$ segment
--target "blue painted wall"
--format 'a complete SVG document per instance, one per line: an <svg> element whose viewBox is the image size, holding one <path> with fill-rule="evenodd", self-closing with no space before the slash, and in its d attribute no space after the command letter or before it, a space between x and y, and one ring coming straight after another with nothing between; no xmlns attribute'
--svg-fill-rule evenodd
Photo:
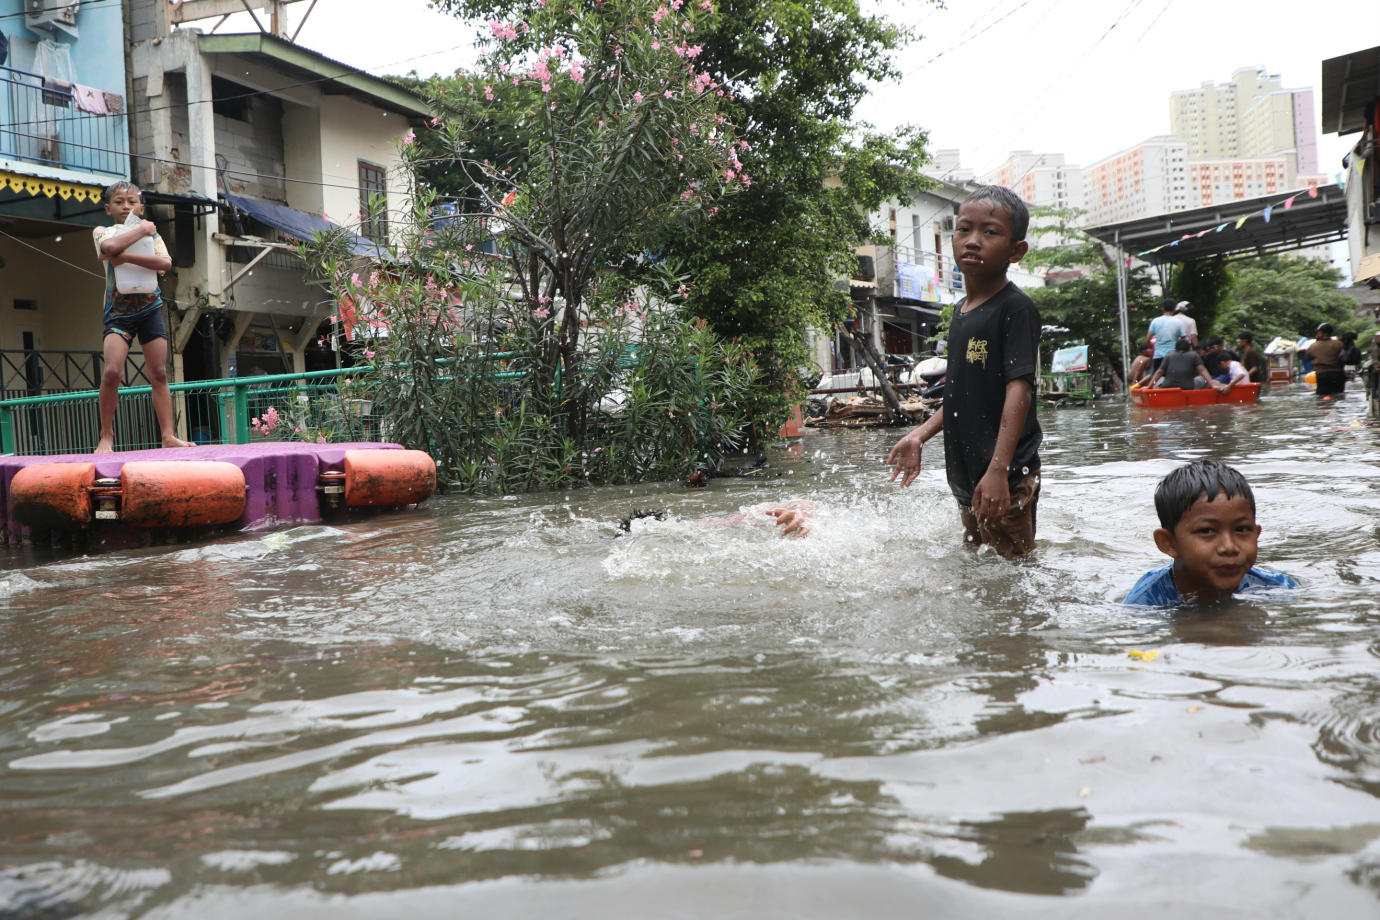
<svg viewBox="0 0 1380 920"><path fill-rule="evenodd" d="M69 47L78 83L121 95L126 94L122 3L117 0L83 0L76 17L76 25L80 37L75 38L57 28L52 32L31 30L24 25L22 0L0 0L0 30L8 37L36 43L48 37ZM12 45L8 67L20 67L15 58L26 50Z"/></svg>

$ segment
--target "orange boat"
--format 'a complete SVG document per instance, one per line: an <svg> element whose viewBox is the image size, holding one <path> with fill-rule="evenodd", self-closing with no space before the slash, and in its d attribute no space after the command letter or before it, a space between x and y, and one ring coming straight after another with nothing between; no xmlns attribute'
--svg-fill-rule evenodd
<svg viewBox="0 0 1380 920"><path fill-rule="evenodd" d="M1147 408L1173 408L1187 406L1254 403L1259 401L1261 384L1257 383L1236 385L1224 394L1213 388L1187 390L1176 388L1134 388L1131 392L1133 404Z"/></svg>

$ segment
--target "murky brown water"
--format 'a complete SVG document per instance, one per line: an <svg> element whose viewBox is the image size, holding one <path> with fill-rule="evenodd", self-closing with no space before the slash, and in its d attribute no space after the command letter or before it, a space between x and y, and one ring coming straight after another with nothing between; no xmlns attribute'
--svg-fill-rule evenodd
<svg viewBox="0 0 1380 920"><path fill-rule="evenodd" d="M574 917L1360 917L1380 914L1380 430L1347 427L1365 411L1359 397L1323 409L1302 393L1250 407L1152 413L1120 407L1048 412L1039 553L1016 564L965 550L937 448L927 452L927 476L908 492L888 484L880 461L896 433L810 434L801 455L761 481L716 481L706 493L659 486L504 499L441 498L415 514L174 548L65 559L11 558L0 582L0 866L0 903L48 904L32 916L289 918ZM1151 540L1153 483L1178 462L1203 455L1238 463L1256 486L1265 532L1262 559L1306 583L1295 599L1206 619L1137 612L1113 604L1158 557ZM816 534L784 542L764 526L707 527L697 519L791 496L823 505ZM671 512L616 538L614 522L637 506Z"/></svg>

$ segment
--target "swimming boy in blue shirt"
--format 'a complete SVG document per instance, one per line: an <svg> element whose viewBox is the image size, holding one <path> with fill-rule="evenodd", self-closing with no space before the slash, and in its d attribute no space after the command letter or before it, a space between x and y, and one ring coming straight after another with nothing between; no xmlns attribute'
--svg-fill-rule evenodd
<svg viewBox="0 0 1380 920"><path fill-rule="evenodd" d="M1284 573L1255 566L1261 528L1256 522L1256 507L1251 487L1237 470L1212 460L1199 460L1170 472L1157 486L1154 502L1161 525L1153 534L1158 548L1174 561L1143 575L1124 600L1125 604L1149 606L1211 605L1239 593L1248 593L1278 588L1298 588L1297 581Z"/></svg>

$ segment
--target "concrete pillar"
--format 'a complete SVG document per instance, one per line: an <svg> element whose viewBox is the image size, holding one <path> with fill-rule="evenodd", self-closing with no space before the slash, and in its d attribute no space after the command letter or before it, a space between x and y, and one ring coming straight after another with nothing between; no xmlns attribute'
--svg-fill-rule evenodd
<svg viewBox="0 0 1380 920"><path fill-rule="evenodd" d="M325 317L305 317L296 337L295 347L292 352L293 373L302 373L306 371L304 352Z"/></svg>

